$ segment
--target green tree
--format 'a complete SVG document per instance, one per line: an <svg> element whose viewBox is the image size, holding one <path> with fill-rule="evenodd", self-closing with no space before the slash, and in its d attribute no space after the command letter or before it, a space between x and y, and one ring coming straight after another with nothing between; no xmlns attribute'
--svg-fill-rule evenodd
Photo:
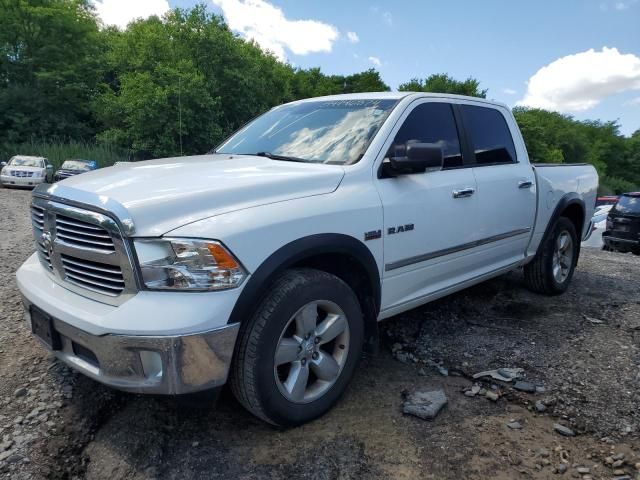
<svg viewBox="0 0 640 480"><path fill-rule="evenodd" d="M411 79L409 82L401 84L398 89L401 91L413 91L420 92L443 93L455 94L485 98L488 90L486 89L480 89L480 82L474 78L470 77L463 81L456 80L445 73L433 74L429 76L424 80L417 78Z"/></svg>
<svg viewBox="0 0 640 480"><path fill-rule="evenodd" d="M374 69L347 76L326 76L317 68L307 70L295 69L263 51L254 43L245 41L233 35L221 17L211 14L203 4L188 10L175 9L162 18L153 17L131 23L123 32L112 29L103 31L108 47L105 56L106 73L98 100L97 116L103 128L97 138L136 151L138 158L203 153L215 146L221 139L254 117L274 106L291 100L322 95L368 90L389 90Z"/></svg>
<svg viewBox="0 0 640 480"><path fill-rule="evenodd" d="M101 73L99 55L101 43L94 13L87 0L0 0L0 141L23 141L31 137L50 137L55 136L76 138L91 137L95 131L93 100Z"/></svg>
<svg viewBox="0 0 640 480"><path fill-rule="evenodd" d="M568 115L536 109L517 107L513 111L525 141L531 161L541 163L589 163L595 166L600 176L600 189L602 193L620 193L638 188L640 184L640 133L636 132L631 138L626 138L620 134L617 122L579 121Z"/></svg>

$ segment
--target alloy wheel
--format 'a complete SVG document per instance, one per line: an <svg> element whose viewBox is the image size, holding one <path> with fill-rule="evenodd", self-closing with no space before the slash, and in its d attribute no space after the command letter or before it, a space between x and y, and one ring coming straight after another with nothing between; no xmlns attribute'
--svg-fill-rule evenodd
<svg viewBox="0 0 640 480"><path fill-rule="evenodd" d="M350 336L347 318L342 309L334 303L326 300L317 300L306 304L290 318L281 334L274 355L274 373L277 386L283 396L293 403L309 403L321 397L335 384L347 360Z"/></svg>
<svg viewBox="0 0 640 480"><path fill-rule="evenodd" d="M560 233L556 241L553 257L553 267L552 269L555 280L561 284L566 280L570 273L573 260L573 241L569 232L565 230Z"/></svg>

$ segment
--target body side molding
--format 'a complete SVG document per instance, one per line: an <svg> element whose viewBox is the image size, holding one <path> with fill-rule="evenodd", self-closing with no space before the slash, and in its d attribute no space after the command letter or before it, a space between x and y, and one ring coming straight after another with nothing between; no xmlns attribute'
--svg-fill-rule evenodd
<svg viewBox="0 0 640 480"><path fill-rule="evenodd" d="M532 228L523 228L520 229L493 236L440 250L392 262L385 265L385 271L390 271L417 263L448 255L469 249L484 245L530 232Z"/></svg>

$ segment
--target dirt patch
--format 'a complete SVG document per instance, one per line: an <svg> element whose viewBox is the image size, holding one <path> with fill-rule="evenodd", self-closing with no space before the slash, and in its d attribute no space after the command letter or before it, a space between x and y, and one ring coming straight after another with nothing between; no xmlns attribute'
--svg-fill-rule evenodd
<svg viewBox="0 0 640 480"><path fill-rule="evenodd" d="M563 478L554 471L566 469L565 478L613 478L615 472L637 478L640 448L640 257L584 249L570 292L560 297L544 297L527 292L517 271L382 323L382 353L364 362L346 394L335 409L317 421L292 430L276 430L246 413L228 393L224 393L215 408L203 401L196 405L173 399L130 395L108 389L55 362L31 337L22 320L22 308L13 273L33 250L28 207L30 192L0 189L0 204L3 208L0 230L0 271L6 280L0 289L0 478L179 479L183 478L304 479L398 478L455 479ZM506 367L523 368L525 380L545 390L530 394L514 390L508 383L481 381L479 386L502 395L494 402L480 395L472 397L463 394L475 383L470 377L478 371ZM449 403L434 421L425 421L401 414L402 392L417 388L445 390ZM561 423L577 433L572 438L554 432L554 423ZM544 411L539 412L535 402L543 403Z"/></svg>

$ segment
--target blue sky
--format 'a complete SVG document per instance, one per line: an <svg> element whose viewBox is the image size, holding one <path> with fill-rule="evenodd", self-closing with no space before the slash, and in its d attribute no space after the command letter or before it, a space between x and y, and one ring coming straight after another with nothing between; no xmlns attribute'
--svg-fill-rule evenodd
<svg viewBox="0 0 640 480"><path fill-rule="evenodd" d="M513 105L519 102L569 113L580 119L619 120L623 133L627 135L640 128L640 0L575 0L522 2L502 0L468 1L400 1L218 0L208 0L211 10L224 16L231 28L241 36L254 39L286 61L303 68L319 66L326 73L348 74L374 67L393 89L409 78L444 72L461 79L471 75L480 80L482 87L489 89L489 97ZM189 7L197 2L190 0L135 0L150 10L176 6ZM122 0L97 0L105 8Z"/></svg>

